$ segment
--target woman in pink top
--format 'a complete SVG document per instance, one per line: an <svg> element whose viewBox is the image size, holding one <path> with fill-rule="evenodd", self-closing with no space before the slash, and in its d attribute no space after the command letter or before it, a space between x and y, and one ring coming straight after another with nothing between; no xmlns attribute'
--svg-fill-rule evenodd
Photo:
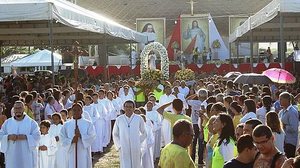
<svg viewBox="0 0 300 168"><path fill-rule="evenodd" d="M53 96L55 100L54 105L53 103L53 107L55 111L55 112L59 112L63 109L63 105L61 103L62 94L61 91L60 91L57 89L53 89Z"/></svg>

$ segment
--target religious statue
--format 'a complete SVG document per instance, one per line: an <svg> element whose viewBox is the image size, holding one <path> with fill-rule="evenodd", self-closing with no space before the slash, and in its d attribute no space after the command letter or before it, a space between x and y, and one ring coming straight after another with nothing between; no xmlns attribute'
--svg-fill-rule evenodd
<svg viewBox="0 0 300 168"><path fill-rule="evenodd" d="M155 53L150 53L149 56L149 69L151 70L155 70L156 68L156 60L157 58Z"/></svg>

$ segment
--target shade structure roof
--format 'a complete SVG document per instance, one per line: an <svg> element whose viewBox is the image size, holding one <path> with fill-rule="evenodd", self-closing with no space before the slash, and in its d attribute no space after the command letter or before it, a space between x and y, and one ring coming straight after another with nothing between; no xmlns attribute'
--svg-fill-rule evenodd
<svg viewBox="0 0 300 168"><path fill-rule="evenodd" d="M51 66L51 51L47 50L42 50L33 54L17 60L11 63L11 66L16 67L28 67L45 66ZM55 66L62 65L62 57L61 55L57 53L53 53L54 59L54 64Z"/></svg>
<svg viewBox="0 0 300 168"><path fill-rule="evenodd" d="M91 10L101 13L135 30L136 25L135 24L136 18L157 18L166 17L166 23L167 35L170 35L172 31L174 25L174 21L182 14L191 14L191 9L190 4L187 3L188 0L73 0L79 5ZM216 24L218 29L222 36L228 36L229 34L228 16L233 15L247 15L254 14L270 2L272 0L192 0L196 2L194 5L194 14L205 14L210 13L212 16Z"/></svg>
<svg viewBox="0 0 300 168"><path fill-rule="evenodd" d="M0 0L0 42L4 45L34 45L32 46L49 44L50 24L49 20L53 20L53 45L72 45L76 39L81 44L119 43L122 42L146 42L147 38L146 36L105 17L64 0Z"/></svg>
<svg viewBox="0 0 300 168"><path fill-rule="evenodd" d="M280 41L280 14L283 18L284 36L284 41L292 41L300 39L300 0L274 0L271 2L255 14L250 17L229 36L229 42L233 42L237 40L240 42L246 41L244 42L250 41L251 35L251 29L253 34L253 42L273 42Z"/></svg>
<svg viewBox="0 0 300 168"><path fill-rule="evenodd" d="M1 57L1 62L2 66L4 64L10 64L12 62L22 58L28 55L29 54L13 54L6 57L2 58Z"/></svg>

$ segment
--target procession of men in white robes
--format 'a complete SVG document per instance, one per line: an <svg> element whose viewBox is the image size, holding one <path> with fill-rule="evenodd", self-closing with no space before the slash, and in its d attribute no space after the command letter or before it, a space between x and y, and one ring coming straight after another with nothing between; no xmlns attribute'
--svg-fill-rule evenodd
<svg viewBox="0 0 300 168"><path fill-rule="evenodd" d="M164 119L156 110L160 106L177 98L179 94L175 95L171 87L167 86L164 88L164 93L157 103L154 95L150 95L144 107L145 111L145 115L134 114L135 106L132 93L134 89L126 85L124 89L123 86L119 91L120 96L116 96L114 92L100 90L92 95L84 97L84 105L79 103L72 107L73 118L69 119L63 124L51 124L48 135L41 135L38 124L24 113L24 104L21 102L15 104L14 111L14 117L5 122L0 132L1 150L6 155L6 165L13 168L22 165L29 165L28 167L38 168L42 167L49 168L55 167L66 168L74 168L77 160L78 167L88 168L92 168L92 154L98 153L102 153L107 146L113 141L116 148L119 152L120 156L120 166L125 168L130 167L154 168L154 163L160 156L160 151L162 147L171 141L171 129L168 121ZM40 152L40 161L38 155L38 146L43 145L48 146L50 150ZM17 155L25 155L16 162L11 158ZM77 146L77 158L75 156L75 146ZM107 96L107 93L113 94L113 98ZM165 111L172 111L171 105ZM20 150L24 154L19 154Z"/></svg>

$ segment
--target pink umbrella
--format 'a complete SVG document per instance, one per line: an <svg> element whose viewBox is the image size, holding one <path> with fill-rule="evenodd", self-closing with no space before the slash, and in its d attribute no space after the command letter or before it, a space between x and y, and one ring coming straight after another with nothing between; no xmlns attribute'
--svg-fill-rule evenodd
<svg viewBox="0 0 300 168"><path fill-rule="evenodd" d="M273 82L277 83L292 84L296 82L296 78L289 72L283 69L277 68L272 68L267 70L266 70L262 73L265 75L270 78Z"/></svg>

